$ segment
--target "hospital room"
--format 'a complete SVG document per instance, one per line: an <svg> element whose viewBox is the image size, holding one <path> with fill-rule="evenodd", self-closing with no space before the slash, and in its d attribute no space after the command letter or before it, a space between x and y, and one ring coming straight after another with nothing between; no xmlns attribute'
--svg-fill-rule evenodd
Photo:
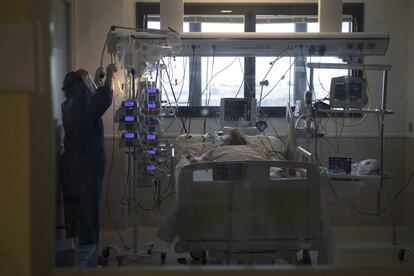
<svg viewBox="0 0 414 276"><path fill-rule="evenodd" d="M3 38L0 46L3 64L0 80L0 122L3 128L0 140L0 212L3 223L0 229L0 275L146 275L196 273L222 274L227 273L338 274L414 275L414 129L414 81L414 2L407 0L268 0L254 1L232 0L47 0L35 1L19 0L2 2L0 26Z"/></svg>

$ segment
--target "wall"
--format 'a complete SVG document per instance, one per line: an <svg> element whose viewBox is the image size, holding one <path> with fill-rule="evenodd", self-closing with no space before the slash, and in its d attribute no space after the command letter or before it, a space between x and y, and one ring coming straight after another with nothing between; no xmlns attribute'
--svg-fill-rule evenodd
<svg viewBox="0 0 414 276"><path fill-rule="evenodd" d="M0 50L2 65L0 81L0 123L2 127L0 138L0 220L2 221L0 229L0 275L12 275L21 276L34 274L39 275L47 275L52 263L51 247L52 239L47 240L53 236L51 223L53 219L51 215L53 211L52 206L48 205L52 188L51 182L52 166L51 160L53 143L51 138L52 120L49 84L49 38L48 34L49 20L49 1L45 1L8 0L0 2L0 32L2 39ZM42 269L47 263L46 272Z"/></svg>
<svg viewBox="0 0 414 276"><path fill-rule="evenodd" d="M414 22L414 3L411 1L409 1L409 6L408 11L409 15L408 32L408 41L407 62L408 66L407 71L407 105L407 121L413 123L414 123L414 112L413 108L414 104L414 95L413 91L414 87ZM408 136L406 146L406 170L405 179L408 179L414 170L413 154L414 152L414 132L412 131L410 132L407 127L407 132ZM407 193L405 209L409 210L414 210L414 201L412 200L414 193L414 179L412 179L411 183L407 190L406 195ZM407 216L406 219L407 224L414 229L414 216Z"/></svg>
<svg viewBox="0 0 414 276"><path fill-rule="evenodd" d="M414 3L411 1L409 1L408 16L409 20L408 25L408 40L407 63L408 66L407 71L407 121L413 123L414 123L414 112L413 108L414 100L414 95L413 91L414 87L414 63L413 65L414 57L414 34L413 36L414 28ZM408 134L410 138L414 138L414 129L410 133L407 128Z"/></svg>
<svg viewBox="0 0 414 276"><path fill-rule="evenodd" d="M28 96L11 93L7 91L0 91L0 124L9 131L0 137L0 219L3 223L0 229L0 274L5 275L28 275L30 268L30 256L29 252L30 248L30 225L29 198L30 194L29 189L29 131ZM16 114L10 102L20 102L21 111ZM8 120L12 115L15 120ZM10 144L16 146L11 148Z"/></svg>
<svg viewBox="0 0 414 276"><path fill-rule="evenodd" d="M26 63L25 73L33 73L33 51L32 29L28 21L27 2L21 1L2 1L0 5L0 33L2 37L8 37L7 41L2 41L0 56L5 67L12 72L1 72L2 76L0 83L0 123L3 127L0 137L0 219L2 223L0 229L0 275L28 276L30 272L30 213L29 208L30 204L29 165L29 139L28 92L33 92L33 76L29 77L20 82L18 78L18 66ZM12 108L11 101L20 103L21 112L15 113L16 109ZM10 59L8 55L19 54L19 51L28 51L21 58L17 57ZM21 37L29 34L26 47L23 49L24 41ZM5 82L3 77L8 78ZM14 67L13 63L18 64Z"/></svg>
<svg viewBox="0 0 414 276"><path fill-rule="evenodd" d="M389 47L385 57L375 57L366 59L366 63L378 63L391 64L393 67L389 77L388 90L388 107L395 111L394 115L387 117L386 124L387 134L404 135L406 134L406 91L407 69L408 64L406 59L408 42L407 38L408 28L408 16L406 7L409 1L401 0L392 2L383 0L377 1L373 0L365 1L365 31L370 32L389 32L391 37ZM380 91L380 83L379 78L374 81L370 82L373 91Z"/></svg>

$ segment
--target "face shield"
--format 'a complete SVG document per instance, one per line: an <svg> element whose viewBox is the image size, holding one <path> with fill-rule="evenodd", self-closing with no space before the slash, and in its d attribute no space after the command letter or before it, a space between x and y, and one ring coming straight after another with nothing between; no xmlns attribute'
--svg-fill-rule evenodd
<svg viewBox="0 0 414 276"><path fill-rule="evenodd" d="M76 75L81 76L82 79L85 85L91 93L95 93L97 88L97 86L94 81L90 74L85 70L81 69L80 69L75 72Z"/></svg>

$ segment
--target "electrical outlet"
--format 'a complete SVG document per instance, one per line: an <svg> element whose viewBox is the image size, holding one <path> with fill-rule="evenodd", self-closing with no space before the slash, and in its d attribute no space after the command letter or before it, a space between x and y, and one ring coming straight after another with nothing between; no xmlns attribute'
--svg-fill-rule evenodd
<svg viewBox="0 0 414 276"><path fill-rule="evenodd" d="M413 124L414 123L410 122L408 124L408 129L410 133L413 132Z"/></svg>

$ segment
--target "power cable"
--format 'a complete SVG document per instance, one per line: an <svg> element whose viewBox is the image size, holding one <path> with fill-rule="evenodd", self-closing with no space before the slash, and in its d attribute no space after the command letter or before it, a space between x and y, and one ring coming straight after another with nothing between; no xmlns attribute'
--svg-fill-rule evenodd
<svg viewBox="0 0 414 276"><path fill-rule="evenodd" d="M115 142L115 123L113 123L112 140L112 147L110 163L107 181L106 184L106 199L105 203L106 209L110 219L112 222L122 243L125 248L128 249L128 247L125 242L120 232L118 225L112 215L109 202L109 193L112 173L114 160ZM113 114L115 114L115 104L113 101Z"/></svg>

